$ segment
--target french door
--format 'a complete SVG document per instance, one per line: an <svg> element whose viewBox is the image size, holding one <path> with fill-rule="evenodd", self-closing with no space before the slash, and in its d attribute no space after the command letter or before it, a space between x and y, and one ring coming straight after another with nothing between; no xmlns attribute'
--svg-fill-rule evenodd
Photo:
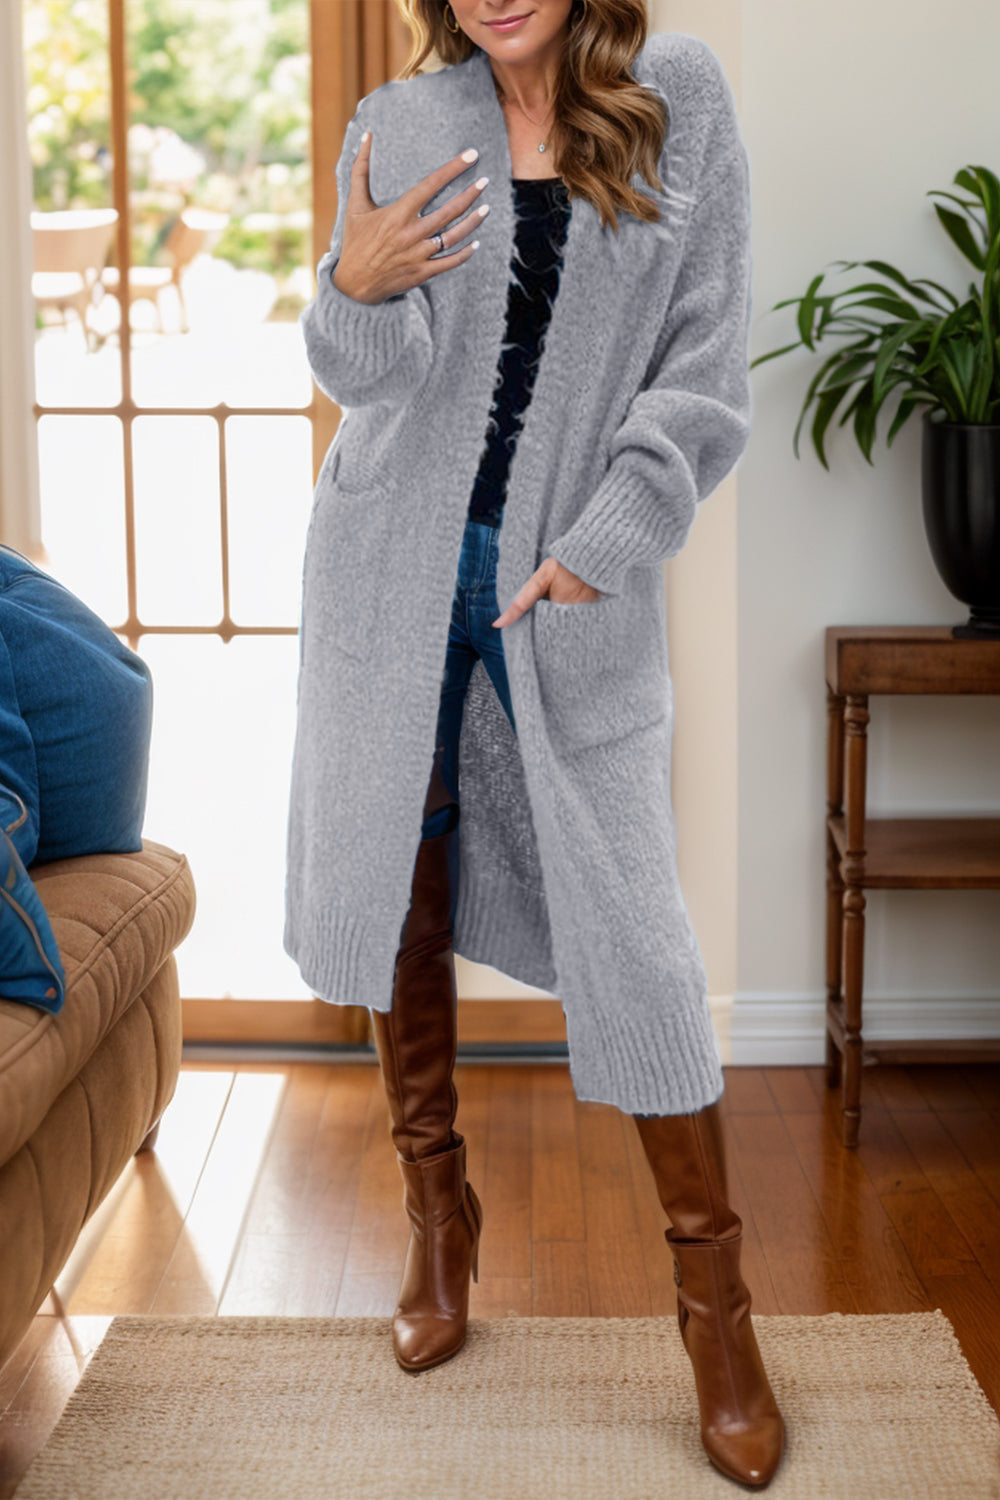
<svg viewBox="0 0 1000 1500"><path fill-rule="evenodd" d="M178 953L187 1040L293 1043L366 1039L367 1012L327 1005L313 997L282 948L284 843L294 723L301 565L312 487L340 415L312 382L296 318L315 290L314 266L328 243L336 207L334 167L343 132L360 96L399 69L408 50L406 34L388 0L23 0L29 139L33 165L37 423L45 565L149 661L154 676L154 729L144 836L187 854L199 894L195 925Z"/></svg>

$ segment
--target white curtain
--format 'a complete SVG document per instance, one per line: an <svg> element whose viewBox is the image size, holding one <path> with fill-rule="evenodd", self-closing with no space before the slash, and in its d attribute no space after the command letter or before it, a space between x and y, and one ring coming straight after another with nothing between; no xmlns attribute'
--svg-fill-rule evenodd
<svg viewBox="0 0 1000 1500"><path fill-rule="evenodd" d="M42 560L36 424L32 409L35 396L34 373L34 317L31 293L32 247L30 223L32 183L27 134L21 0L0 0L0 540L37 560Z"/></svg>

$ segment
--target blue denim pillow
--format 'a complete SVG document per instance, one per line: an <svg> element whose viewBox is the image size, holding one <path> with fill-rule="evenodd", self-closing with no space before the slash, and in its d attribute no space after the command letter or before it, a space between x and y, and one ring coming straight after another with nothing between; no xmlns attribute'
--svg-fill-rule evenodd
<svg viewBox="0 0 1000 1500"><path fill-rule="evenodd" d="M19 847L31 848L37 840L26 805L19 795L0 782L0 999L19 1001L53 1013L61 1011L65 997L65 972L46 910L26 869Z"/></svg>
<svg viewBox="0 0 1000 1500"><path fill-rule="evenodd" d="M90 853L139 851L146 804L153 701L152 675L146 662L119 639L106 623L65 586L14 549L0 543L0 778L24 801L38 842L33 850L22 840L19 849L24 866Z"/></svg>

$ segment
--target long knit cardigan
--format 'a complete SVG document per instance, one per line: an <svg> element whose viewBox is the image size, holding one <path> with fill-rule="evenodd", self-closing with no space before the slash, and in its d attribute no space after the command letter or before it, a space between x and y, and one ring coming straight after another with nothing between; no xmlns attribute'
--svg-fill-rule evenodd
<svg viewBox="0 0 1000 1500"><path fill-rule="evenodd" d="M576 1097L646 1114L694 1111L716 1100L724 1087L702 960L678 880L670 775L673 708L661 563L682 549L698 507L741 458L750 428L748 329L750 311L749 172L732 93L716 55L695 36L653 34L634 63L635 78L664 97L671 117L660 164L663 193L633 177L661 210L658 224L620 213L618 235L587 199L573 199L561 279L533 393L511 464L496 578L501 612L544 558L552 555L604 596L574 605L542 599L503 632L516 736L480 660L468 687L459 749L460 865L454 951L559 997L566 1016L570 1071ZM453 592L469 499L483 448L502 343L515 221L508 136L486 52L479 49L458 65L380 86L364 98L348 127L337 171L338 211L330 248L317 265L318 292L300 318L316 384L345 410L317 480L304 557L297 712L287 837L285 948L320 999L391 1010L395 956L408 906L433 751ZM374 201L383 205L471 145L479 158L423 208L426 213L485 172L490 178L480 246L464 264L379 304L361 304L334 286L352 163L365 128L373 130L370 181Z"/></svg>

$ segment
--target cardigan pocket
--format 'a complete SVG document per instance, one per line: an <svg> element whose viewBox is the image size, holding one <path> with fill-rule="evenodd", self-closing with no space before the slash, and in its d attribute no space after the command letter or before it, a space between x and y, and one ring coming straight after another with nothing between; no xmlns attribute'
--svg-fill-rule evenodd
<svg viewBox="0 0 1000 1500"><path fill-rule="evenodd" d="M360 662L368 662L377 640L377 594L384 576L388 495L386 485L365 477L346 483L337 476L318 488L308 528L303 575L302 620L302 660L333 651ZM337 475L339 464L332 471Z"/></svg>
<svg viewBox="0 0 1000 1500"><path fill-rule="evenodd" d="M663 721L669 711L671 696L663 622L654 597L646 591L604 595L598 600L564 604L542 597L532 606L534 651L543 710L554 734L573 749L602 745Z"/></svg>

